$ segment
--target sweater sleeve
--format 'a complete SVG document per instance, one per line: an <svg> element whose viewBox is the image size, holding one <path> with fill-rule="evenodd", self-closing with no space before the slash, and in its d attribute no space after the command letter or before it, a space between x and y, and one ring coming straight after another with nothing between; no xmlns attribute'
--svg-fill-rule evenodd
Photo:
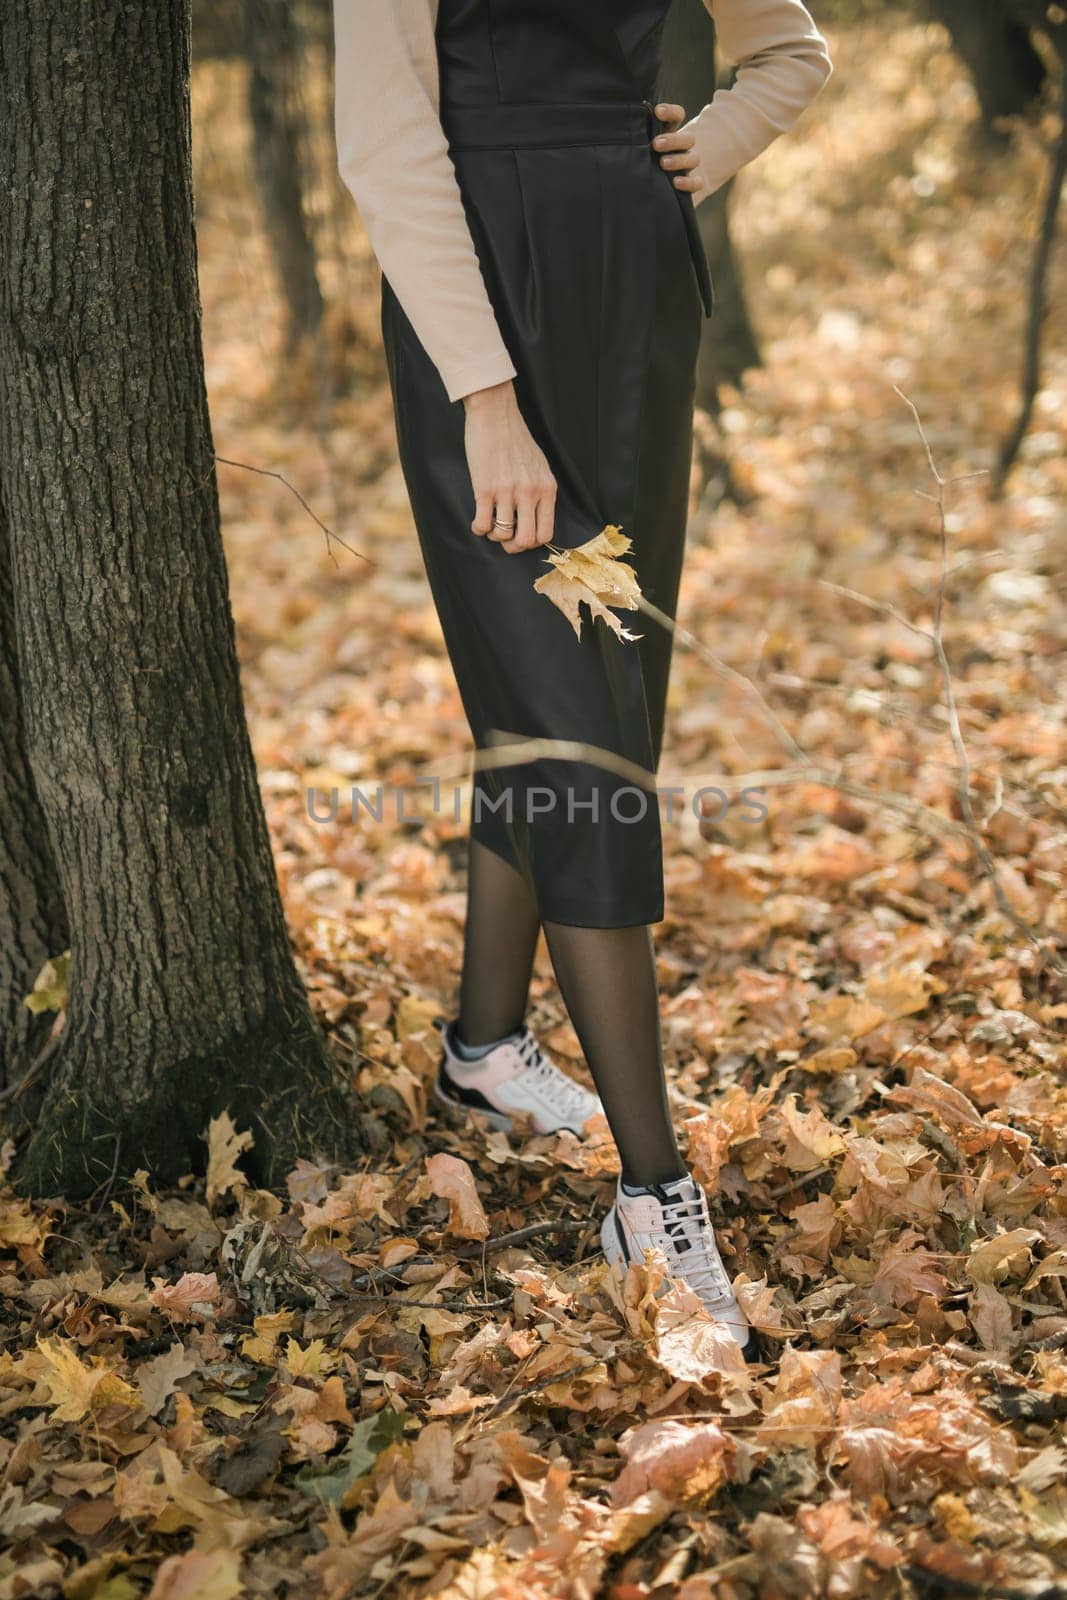
<svg viewBox="0 0 1067 1600"><path fill-rule="evenodd" d="M335 121L339 170L358 207L381 268L453 400L512 378L516 371L501 336L473 244L438 111L438 72L434 31L437 0L334 0L336 55Z"/></svg>
<svg viewBox="0 0 1067 1600"><path fill-rule="evenodd" d="M720 89L689 125L695 132L701 173L706 186L693 197L698 202L717 190L780 135L788 131L831 76L832 65L826 43L801 0L703 0L716 25L716 39L724 57L738 67L732 86Z"/></svg>

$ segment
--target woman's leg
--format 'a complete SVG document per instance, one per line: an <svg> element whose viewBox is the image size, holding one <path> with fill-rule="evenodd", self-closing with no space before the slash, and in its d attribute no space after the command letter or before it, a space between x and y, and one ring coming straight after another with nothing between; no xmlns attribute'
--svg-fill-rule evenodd
<svg viewBox="0 0 1067 1600"><path fill-rule="evenodd" d="M646 926L600 929L545 923L546 937L560 989L585 1055L621 1158L623 1183L637 1188L681 1178L686 1170L676 1144L667 1098L660 1037L659 1004L651 929Z"/></svg>
<svg viewBox="0 0 1067 1600"><path fill-rule="evenodd" d="M490 848L471 837L469 852L468 896L458 1030L460 1043L475 1050L515 1033L523 1025L539 928L538 914L530 890L518 870Z"/></svg>
<svg viewBox="0 0 1067 1600"><path fill-rule="evenodd" d="M583 928L547 923L545 931L560 990L586 1058L620 1154L623 1182L635 1187L671 1181L686 1172L674 1136L667 1099L660 1038L659 1005L651 930L646 926L609 929ZM506 1038L522 1027L539 927L536 906L522 875L492 849L471 839L468 904L458 1029L460 1043L475 1050Z"/></svg>

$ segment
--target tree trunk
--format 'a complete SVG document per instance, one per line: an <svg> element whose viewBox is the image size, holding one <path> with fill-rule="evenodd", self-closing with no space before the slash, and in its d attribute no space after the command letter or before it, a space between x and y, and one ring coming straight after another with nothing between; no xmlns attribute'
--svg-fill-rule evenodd
<svg viewBox="0 0 1067 1600"><path fill-rule="evenodd" d="M245 0L246 45L249 68L249 100L254 168L267 229L288 314L287 347L290 354L318 328L325 308L317 276L316 250L308 228L303 203L303 131L294 95L297 55L289 0Z"/></svg>
<svg viewBox="0 0 1067 1600"><path fill-rule="evenodd" d="M23 1002L45 962L67 949L69 938L61 891L31 773L18 686L17 646L7 531L0 508L0 1088L11 1087L27 1073L51 1026L51 1013L35 1018Z"/></svg>
<svg viewBox="0 0 1067 1600"><path fill-rule="evenodd" d="M0 172L0 483L9 531L27 749L69 916L73 960L67 1023L19 1171L30 1192L82 1195L143 1165L162 1183L202 1164L207 1120L225 1107L255 1134L254 1168L261 1181L277 1180L298 1152L339 1146L347 1116L291 957L242 706L203 374L190 163L188 0L25 0L0 20Z"/></svg>
<svg viewBox="0 0 1067 1600"><path fill-rule="evenodd" d="M1026 21L1014 12L1007 0L926 0L928 13L948 30L955 49L968 68L977 93L983 123L990 127L996 119L1021 114L1040 96L1047 74L1038 51L1034 47Z"/></svg>
<svg viewBox="0 0 1067 1600"><path fill-rule="evenodd" d="M714 314L706 326L698 364L697 403L713 415L719 410L718 385L724 382L739 384L746 369L760 364L761 358L744 291L742 274L733 247L729 229L728 197L733 185L729 184L698 206L697 214L714 281L716 302ZM701 0L677 0L668 15L663 44L663 66L659 88L660 98L683 105L691 117L711 99L716 86L714 27Z"/></svg>
<svg viewBox="0 0 1067 1600"><path fill-rule="evenodd" d="M194 62L243 58L244 52L244 35L243 0L192 0L192 50Z"/></svg>

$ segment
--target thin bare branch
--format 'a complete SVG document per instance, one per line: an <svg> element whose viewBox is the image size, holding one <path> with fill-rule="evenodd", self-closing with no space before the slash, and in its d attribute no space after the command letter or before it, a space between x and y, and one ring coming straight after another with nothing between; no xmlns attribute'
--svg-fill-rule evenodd
<svg viewBox="0 0 1067 1600"><path fill-rule="evenodd" d="M298 489L283 474L276 470L263 468L229 458L215 455L216 462L277 480L285 486L325 535L328 555L336 562L336 557L332 549L331 541L335 542L351 554L370 566L374 567L379 565L369 557L351 546L321 520Z"/></svg>

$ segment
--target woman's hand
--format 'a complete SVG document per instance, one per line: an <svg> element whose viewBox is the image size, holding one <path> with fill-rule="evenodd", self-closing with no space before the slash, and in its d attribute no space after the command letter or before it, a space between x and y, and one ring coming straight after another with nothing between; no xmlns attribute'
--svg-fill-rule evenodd
<svg viewBox="0 0 1067 1600"><path fill-rule="evenodd" d="M695 135L692 129L681 127L687 117L684 108L675 104L661 103L654 108L658 120L675 125L671 131L660 134L653 139L653 148L660 156L660 164L670 174L675 188L698 196L705 186L700 170Z"/></svg>
<svg viewBox="0 0 1067 1600"><path fill-rule="evenodd" d="M545 456L529 432L517 402L512 381L466 395L466 453L477 505L472 532L498 542L508 553L516 553L549 543L553 536L557 485Z"/></svg>

